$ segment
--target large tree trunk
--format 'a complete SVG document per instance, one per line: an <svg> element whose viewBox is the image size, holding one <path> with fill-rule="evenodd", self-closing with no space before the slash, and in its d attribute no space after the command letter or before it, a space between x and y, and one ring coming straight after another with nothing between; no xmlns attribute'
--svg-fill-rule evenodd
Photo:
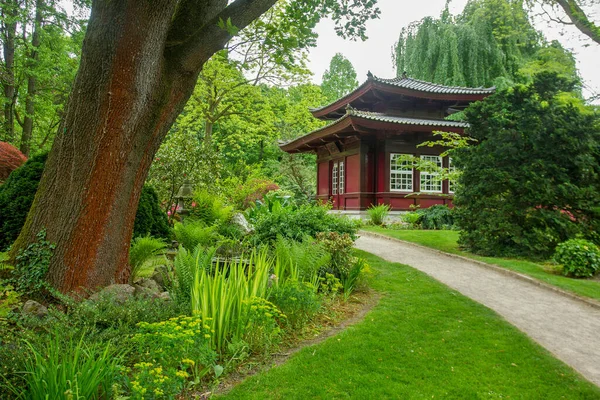
<svg viewBox="0 0 600 400"><path fill-rule="evenodd" d="M4 141L13 142L14 138L14 123L15 87L15 74L14 69L15 51L16 23L17 5L15 1L7 1L1 3L2 7L4 21L3 26L3 40L4 72L2 77L4 97Z"/></svg>
<svg viewBox="0 0 600 400"><path fill-rule="evenodd" d="M20 146L20 150L25 156L29 156L32 138L35 107L35 99L37 87L37 79L35 71L39 55L38 51L40 44L40 33L42 21L42 14L43 0L36 0L34 24L31 45L31 50L28 61L27 92L25 109Z"/></svg>
<svg viewBox="0 0 600 400"><path fill-rule="evenodd" d="M51 284L63 292L104 286L114 282L126 282L129 274L128 254L138 200L152 160L166 134L193 91L200 69L209 57L224 46L230 36L226 31L217 27L217 21L230 19L241 29L269 8L275 0L238 0L227 7L227 0L200 1L196 0L128 0L112 1L95 0L82 50L81 63L66 110L65 118L58 132L30 213L11 254L15 257L17 250L34 241L39 230L46 229L48 240L56 244L47 277Z"/></svg>

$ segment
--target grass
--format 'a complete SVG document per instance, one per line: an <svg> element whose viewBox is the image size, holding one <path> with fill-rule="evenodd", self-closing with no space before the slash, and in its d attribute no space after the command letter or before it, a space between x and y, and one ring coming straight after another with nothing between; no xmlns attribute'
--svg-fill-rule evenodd
<svg viewBox="0 0 600 400"><path fill-rule="evenodd" d="M600 280L569 278L561 275L553 269L553 265L545 265L522 259L501 258L478 256L468 252L459 250L457 242L459 233L455 231L443 230L391 230L379 227L364 227L365 230L386 235L394 238L412 242L449 253L456 254L495 265L521 273L575 294L600 301Z"/></svg>
<svg viewBox="0 0 600 400"><path fill-rule="evenodd" d="M492 311L437 282L422 273L404 265L387 262L367 253L359 252L377 273L372 280L372 287L385 295L378 305L359 323L318 345L305 348L282 365L251 377L220 398L233 399L329 399L352 398L356 399L417 398L472 399L479 398L600 399L600 389L585 380Z"/></svg>

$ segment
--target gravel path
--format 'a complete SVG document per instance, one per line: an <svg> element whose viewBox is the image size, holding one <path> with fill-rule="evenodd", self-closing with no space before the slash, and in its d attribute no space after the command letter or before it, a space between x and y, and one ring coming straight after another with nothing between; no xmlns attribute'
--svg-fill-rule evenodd
<svg viewBox="0 0 600 400"><path fill-rule="evenodd" d="M406 243L366 236L357 239L356 247L390 261L405 264L424 272L437 280L495 311L552 353L559 359L572 367L593 383L600 386L600 309L592 307L581 302L516 278L483 267L475 263L445 255Z"/></svg>

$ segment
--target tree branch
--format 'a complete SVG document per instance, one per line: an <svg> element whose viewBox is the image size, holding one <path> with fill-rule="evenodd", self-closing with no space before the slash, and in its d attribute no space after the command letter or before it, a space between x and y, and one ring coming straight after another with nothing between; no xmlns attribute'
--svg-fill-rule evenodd
<svg viewBox="0 0 600 400"><path fill-rule="evenodd" d="M230 21L233 26L240 30L244 28L260 16L276 3L277 0L236 0L223 9L199 28L191 34L182 42L173 42L167 49L168 55L178 63L183 70L192 73L197 72L208 59L216 52L223 48L229 40L233 37L233 33L219 26L220 21L226 22ZM196 2L207 2L205 1L197 0Z"/></svg>
<svg viewBox="0 0 600 400"><path fill-rule="evenodd" d="M567 16L580 31L597 43L600 44L600 27L590 20L583 10L579 6L576 0L554 0L564 11Z"/></svg>

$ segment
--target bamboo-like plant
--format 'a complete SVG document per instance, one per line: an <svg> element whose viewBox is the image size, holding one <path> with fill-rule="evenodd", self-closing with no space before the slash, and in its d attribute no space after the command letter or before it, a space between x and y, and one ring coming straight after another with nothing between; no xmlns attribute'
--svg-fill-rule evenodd
<svg viewBox="0 0 600 400"><path fill-rule="evenodd" d="M235 337L241 339L246 323L244 317L250 304L249 300L255 297L266 298L268 286L269 273L273 266L273 262L269 258L266 250L254 251L249 257L241 257L240 260L222 264L218 260L213 272L203 267L200 257L195 257L193 268L193 282L191 286L191 304L192 312L200 315L204 324L211 328L213 344L220 353L224 348L226 343Z"/></svg>

